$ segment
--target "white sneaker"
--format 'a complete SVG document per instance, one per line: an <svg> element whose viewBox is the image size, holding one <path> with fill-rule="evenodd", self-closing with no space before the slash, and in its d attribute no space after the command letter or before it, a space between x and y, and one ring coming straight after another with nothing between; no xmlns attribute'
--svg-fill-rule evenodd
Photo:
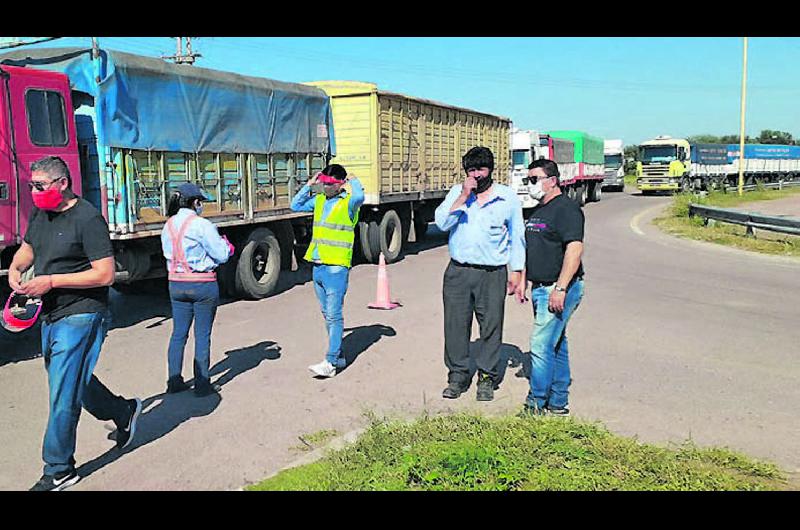
<svg viewBox="0 0 800 530"><path fill-rule="evenodd" d="M309 370L317 376L329 378L336 375L336 367L332 364L327 361L328 360L324 360L317 364L309 366Z"/></svg>

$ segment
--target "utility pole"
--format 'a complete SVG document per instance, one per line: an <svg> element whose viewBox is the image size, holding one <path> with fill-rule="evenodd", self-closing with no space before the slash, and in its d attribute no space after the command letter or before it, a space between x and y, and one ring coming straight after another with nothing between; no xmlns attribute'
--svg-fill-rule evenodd
<svg viewBox="0 0 800 530"><path fill-rule="evenodd" d="M743 179L744 163L745 121L746 87L747 59L748 37L743 37L743 68L742 81L741 104L740 114L741 118L740 127L740 141L739 166L738 196L742 196L743 192L744 178Z"/></svg>
<svg viewBox="0 0 800 530"><path fill-rule="evenodd" d="M203 56L199 53L192 52L192 45L191 41L192 37L175 37L176 41L176 54L173 56L162 56L162 59L167 60L171 60L178 64L186 64L193 65L196 58ZM186 48L187 54L183 55L183 39L186 38Z"/></svg>

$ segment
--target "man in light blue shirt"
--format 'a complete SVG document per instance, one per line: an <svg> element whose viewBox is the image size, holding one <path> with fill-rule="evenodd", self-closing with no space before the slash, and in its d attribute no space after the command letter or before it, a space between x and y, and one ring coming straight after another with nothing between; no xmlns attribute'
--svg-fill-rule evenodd
<svg viewBox="0 0 800 530"><path fill-rule="evenodd" d="M469 351L473 313L477 318L480 329L480 346L476 358L478 371L477 400L491 401L500 377L499 363L506 292L521 298L521 277L525 262L525 231L520 201L509 187L493 182L494 156L487 147L474 147L463 156L462 164L467 176L464 183L455 185L435 212L435 221L440 230L449 231L448 244L451 260L444 274L443 290L445 345L445 363L448 369L448 385L442 393L445 398L458 398L470 386ZM512 271L510 279L507 270L509 265Z"/></svg>

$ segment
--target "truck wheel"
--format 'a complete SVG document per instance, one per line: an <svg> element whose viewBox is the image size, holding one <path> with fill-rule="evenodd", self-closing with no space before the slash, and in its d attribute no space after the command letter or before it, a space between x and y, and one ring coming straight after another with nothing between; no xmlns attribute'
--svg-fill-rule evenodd
<svg viewBox="0 0 800 530"><path fill-rule="evenodd" d="M281 249L281 270L290 270L292 265L292 256L295 240L294 231L290 222L284 221L273 225L275 234Z"/></svg>
<svg viewBox="0 0 800 530"><path fill-rule="evenodd" d="M589 186L588 198L589 202L598 202L601 200L602 192L602 184L597 182L592 182Z"/></svg>
<svg viewBox="0 0 800 530"><path fill-rule="evenodd" d="M258 299L268 296L274 289L277 283L281 266L281 251L279 243L273 232L267 228L261 227L252 231L246 239L236 267L235 283L237 291L245 296Z"/></svg>
<svg viewBox="0 0 800 530"><path fill-rule="evenodd" d="M685 178L681 180L681 189L680 191L684 193L688 193L692 191L692 186L691 181L687 178Z"/></svg>
<svg viewBox="0 0 800 530"><path fill-rule="evenodd" d="M361 249L365 262L370 263L377 263L379 258L380 246L378 235L378 223L375 221L360 221L357 226L358 228L358 237Z"/></svg>
<svg viewBox="0 0 800 530"><path fill-rule="evenodd" d="M230 257L226 263L220 265L217 270L217 278L220 294L229 298L238 298L240 295L237 290L236 285L236 271L238 263L238 257L235 255Z"/></svg>
<svg viewBox="0 0 800 530"><path fill-rule="evenodd" d="M579 206L584 206L586 202L587 196L587 188L585 184L576 187L575 192L575 199Z"/></svg>
<svg viewBox="0 0 800 530"><path fill-rule="evenodd" d="M383 254L387 263L391 263L397 260L402 249L403 238L401 221L399 216L395 210L389 210L384 213L379 226L379 232L380 238L379 242L380 250Z"/></svg>

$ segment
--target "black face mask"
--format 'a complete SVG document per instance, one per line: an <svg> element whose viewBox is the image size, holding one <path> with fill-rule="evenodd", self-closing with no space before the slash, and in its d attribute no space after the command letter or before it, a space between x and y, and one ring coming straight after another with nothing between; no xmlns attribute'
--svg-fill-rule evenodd
<svg viewBox="0 0 800 530"><path fill-rule="evenodd" d="M491 174L483 178L477 180L477 185L475 191L476 195L482 193L488 189L492 185L493 181Z"/></svg>

